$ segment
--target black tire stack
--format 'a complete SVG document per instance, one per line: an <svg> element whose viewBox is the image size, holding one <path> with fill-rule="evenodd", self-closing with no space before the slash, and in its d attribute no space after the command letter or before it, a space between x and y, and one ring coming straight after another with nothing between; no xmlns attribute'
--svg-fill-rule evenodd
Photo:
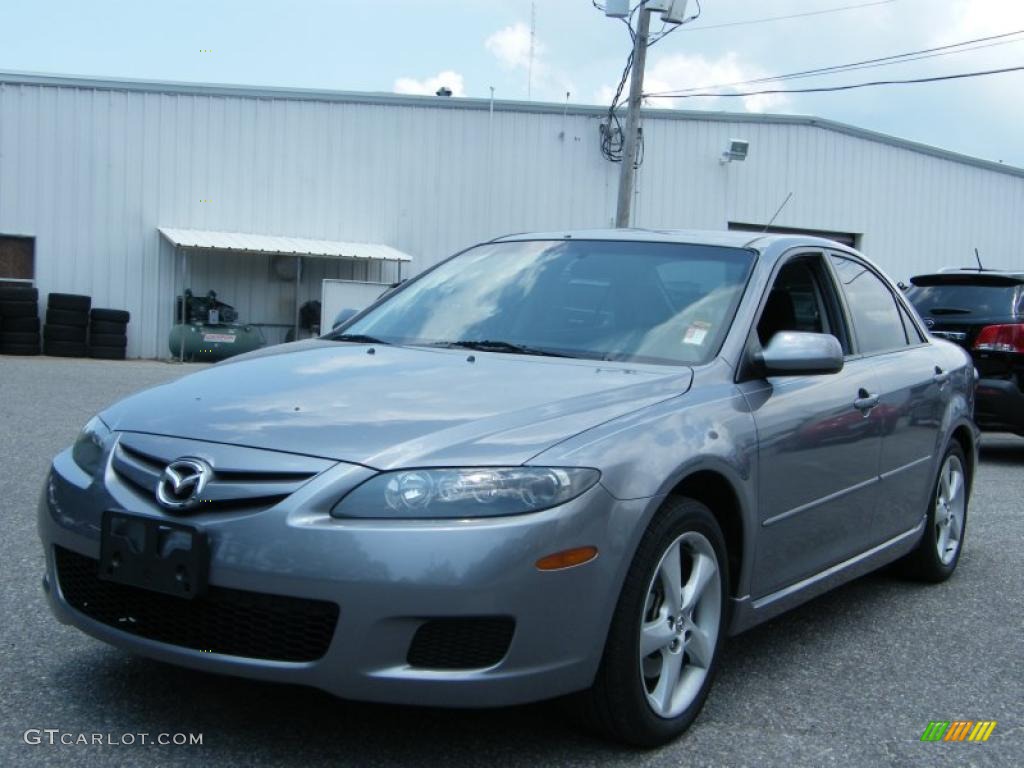
<svg viewBox="0 0 1024 768"><path fill-rule="evenodd" d="M0 354L11 355L40 355L40 327L38 307L38 290L33 287L0 287Z"/></svg>
<svg viewBox="0 0 1024 768"><path fill-rule="evenodd" d="M89 348L88 353L90 357L100 359L124 360L127 342L127 325L130 319L130 313L124 310L101 308L93 308L90 313L89 338Z"/></svg>
<svg viewBox="0 0 1024 768"><path fill-rule="evenodd" d="M91 297L82 295L55 293L50 293L48 299L45 324L43 330L43 350L46 355L62 357L85 357L89 353L86 341L89 322L89 311L91 304Z"/></svg>

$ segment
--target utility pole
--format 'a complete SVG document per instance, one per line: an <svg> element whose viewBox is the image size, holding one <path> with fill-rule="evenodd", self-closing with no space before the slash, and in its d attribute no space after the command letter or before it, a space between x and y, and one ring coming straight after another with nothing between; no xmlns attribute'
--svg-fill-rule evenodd
<svg viewBox="0 0 1024 768"><path fill-rule="evenodd" d="M532 1L531 9L530 39L528 61L528 92L527 99L532 100L532 76L535 53L536 25L536 3Z"/></svg>
<svg viewBox="0 0 1024 768"><path fill-rule="evenodd" d="M650 25L651 11L645 6L640 9L635 37L630 80L630 87L627 105L627 115L619 183L616 222L616 228L628 228L630 223L637 155L643 80Z"/></svg>

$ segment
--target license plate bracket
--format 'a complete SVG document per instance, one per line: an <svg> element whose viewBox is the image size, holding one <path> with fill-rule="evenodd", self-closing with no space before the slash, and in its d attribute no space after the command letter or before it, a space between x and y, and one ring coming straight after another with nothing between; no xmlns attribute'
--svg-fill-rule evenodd
<svg viewBox="0 0 1024 768"><path fill-rule="evenodd" d="M108 510L103 513L101 527L101 548L98 574L101 579L188 599L199 597L206 592L210 555L208 532L197 526L163 519L145 517L115 510Z"/></svg>

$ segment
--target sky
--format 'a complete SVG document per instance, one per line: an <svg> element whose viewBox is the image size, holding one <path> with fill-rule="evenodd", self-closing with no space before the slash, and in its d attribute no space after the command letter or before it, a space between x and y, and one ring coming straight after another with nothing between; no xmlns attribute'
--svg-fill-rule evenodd
<svg viewBox="0 0 1024 768"><path fill-rule="evenodd" d="M90 0L5 0L0 70L323 89L431 94L442 85L463 96L522 100L608 104L631 46L626 26L595 8L590 0L205 0ZM1024 29L1024 0L702 0L701 16L650 48L644 91L650 93L733 82L890 55ZM1024 71L984 78L819 94L791 94L736 98L650 99L650 107L793 113L828 118L979 157L1024 167ZM888 67L773 84L789 88L923 77L1024 65L1024 33L1002 45ZM738 24L773 17L857 6L864 6L792 19Z"/></svg>

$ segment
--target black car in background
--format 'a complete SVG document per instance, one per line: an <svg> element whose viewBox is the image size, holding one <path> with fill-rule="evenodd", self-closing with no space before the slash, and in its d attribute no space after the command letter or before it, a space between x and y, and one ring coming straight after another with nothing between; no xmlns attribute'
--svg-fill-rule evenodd
<svg viewBox="0 0 1024 768"><path fill-rule="evenodd" d="M921 315L931 334L961 345L971 353L980 377L977 385L975 421L985 431L1005 431L1024 436L1024 272L963 269L913 277L906 294Z"/></svg>

